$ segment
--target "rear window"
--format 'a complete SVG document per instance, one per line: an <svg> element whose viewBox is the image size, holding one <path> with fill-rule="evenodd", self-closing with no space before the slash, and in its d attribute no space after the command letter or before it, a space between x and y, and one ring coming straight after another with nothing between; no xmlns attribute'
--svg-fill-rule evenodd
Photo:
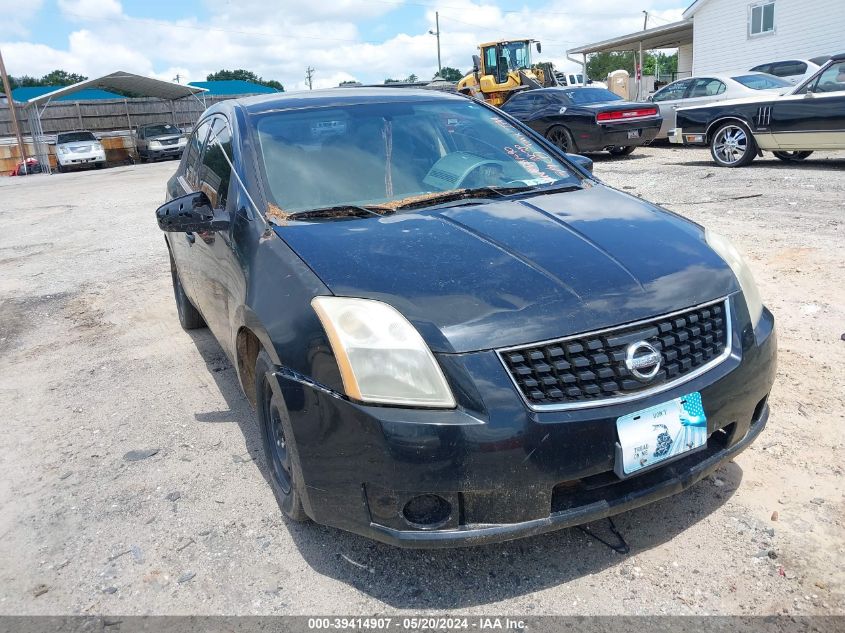
<svg viewBox="0 0 845 633"><path fill-rule="evenodd" d="M607 102L612 101L621 100L623 98L608 90L601 88L577 88L579 89L564 90L562 91L565 96L569 98L572 103L577 105Z"/></svg>
<svg viewBox="0 0 845 633"><path fill-rule="evenodd" d="M84 141L95 141L96 139L92 132L73 132L71 133L62 133L57 136L57 143L59 144Z"/></svg>
<svg viewBox="0 0 845 633"><path fill-rule="evenodd" d="M747 87L755 90L759 90L791 87L792 85L787 81L770 75L760 74L755 74L751 75L744 75L732 77L733 80Z"/></svg>
<svg viewBox="0 0 845 633"><path fill-rule="evenodd" d="M254 118L266 183L273 202L285 212L345 205L382 204L431 193L490 186L540 185L570 179L574 184L580 181L567 166L491 109L468 100L451 101L371 103L262 114Z"/></svg>

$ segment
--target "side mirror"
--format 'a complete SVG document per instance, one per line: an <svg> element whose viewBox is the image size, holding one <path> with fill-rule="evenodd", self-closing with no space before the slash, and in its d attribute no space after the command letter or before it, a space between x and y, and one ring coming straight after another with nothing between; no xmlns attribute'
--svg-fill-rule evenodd
<svg viewBox="0 0 845 633"><path fill-rule="evenodd" d="M172 200L159 207L156 212L156 218L160 229L167 232L212 232L225 230L229 227L230 221L228 215L221 212L215 213L210 200L204 192L195 192Z"/></svg>
<svg viewBox="0 0 845 633"><path fill-rule="evenodd" d="M565 155L567 159L574 163L589 173L593 173L593 161L588 157L583 155L566 153Z"/></svg>
<svg viewBox="0 0 845 633"><path fill-rule="evenodd" d="M480 72L481 65L481 61L479 56L478 55L474 55L472 56L473 64L473 72L476 73Z"/></svg>
<svg viewBox="0 0 845 633"><path fill-rule="evenodd" d="M538 40L538 42L536 42L536 49L538 54L540 54L542 50L541 44Z"/></svg>

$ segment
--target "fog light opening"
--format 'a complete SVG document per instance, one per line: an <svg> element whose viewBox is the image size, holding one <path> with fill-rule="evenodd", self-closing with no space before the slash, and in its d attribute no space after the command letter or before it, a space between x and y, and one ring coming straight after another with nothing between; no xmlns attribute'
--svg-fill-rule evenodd
<svg viewBox="0 0 845 633"><path fill-rule="evenodd" d="M413 527L420 529L435 529L444 525L449 519L451 515L451 504L445 499L435 494L427 494L414 497L407 502L402 511L402 515L406 522Z"/></svg>

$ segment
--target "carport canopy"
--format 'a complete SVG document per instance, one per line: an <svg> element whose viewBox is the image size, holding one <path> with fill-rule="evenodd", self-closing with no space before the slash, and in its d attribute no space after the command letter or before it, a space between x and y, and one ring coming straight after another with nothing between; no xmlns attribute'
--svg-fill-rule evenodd
<svg viewBox="0 0 845 633"><path fill-rule="evenodd" d="M174 100L206 92L204 88L186 85L122 71L117 71L110 74L76 83L31 99L26 102L26 107L35 106L45 104L55 98L70 94L86 88L97 88L117 91L135 97L152 97L164 100Z"/></svg>
<svg viewBox="0 0 845 633"><path fill-rule="evenodd" d="M622 52L634 50L651 50L665 48L676 48L693 42L693 20L683 20L672 23L594 43L568 50L567 54L588 54L602 52Z"/></svg>

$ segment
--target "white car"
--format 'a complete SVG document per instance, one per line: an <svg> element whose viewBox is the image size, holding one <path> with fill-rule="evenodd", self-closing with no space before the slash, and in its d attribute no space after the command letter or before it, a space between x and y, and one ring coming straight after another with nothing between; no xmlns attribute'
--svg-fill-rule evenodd
<svg viewBox="0 0 845 633"><path fill-rule="evenodd" d="M756 66L749 70L753 71L767 73L784 79L795 85L812 76L821 66L826 60L821 60L816 57L816 61L808 60L787 60L767 63Z"/></svg>
<svg viewBox="0 0 845 633"><path fill-rule="evenodd" d="M56 148L57 170L61 172L73 167L93 164L97 168L103 167L106 163L105 149L91 131L58 132L56 139Z"/></svg>
<svg viewBox="0 0 845 633"><path fill-rule="evenodd" d="M726 75L718 74L681 79L665 86L650 96L648 100L658 104L663 123L655 139L666 139L670 130L676 127L676 112L678 108L705 104L718 101L755 96L767 93L781 94L792 88L792 84L781 78L763 73L746 71Z"/></svg>

